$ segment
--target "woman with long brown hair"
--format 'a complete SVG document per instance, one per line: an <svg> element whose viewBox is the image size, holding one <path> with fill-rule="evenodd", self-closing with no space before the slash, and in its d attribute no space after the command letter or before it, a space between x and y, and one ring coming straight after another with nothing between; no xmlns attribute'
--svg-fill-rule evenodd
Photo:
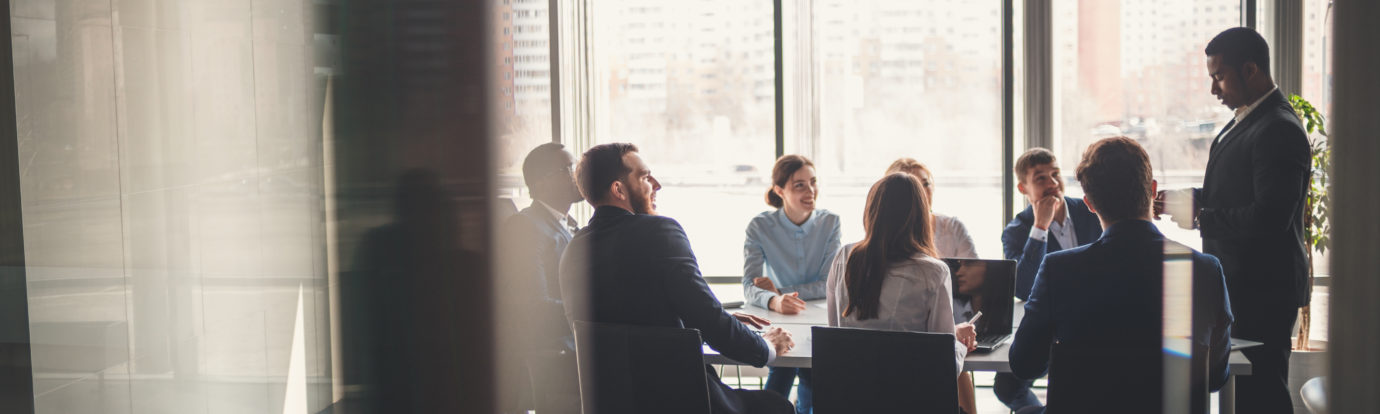
<svg viewBox="0 0 1380 414"><path fill-rule="evenodd" d="M865 237L862 241L844 246L836 255L827 280L827 302L829 325L883 330L946 333L956 333L955 353L958 372L962 372L962 360L975 346L975 332L970 325L956 332L951 307L952 290L948 266L936 257L928 201L917 179L906 173L893 173L876 182L869 191L864 214Z"/></svg>
<svg viewBox="0 0 1380 414"><path fill-rule="evenodd" d="M974 243L965 226L957 217L932 213L931 218L933 225L933 246L937 253L937 258L965 258L974 259L978 257ZM926 165L912 158L898 158L888 167L887 174L901 172L910 174L918 180L925 193L924 199L929 207L933 209L934 179L933 174ZM972 305L967 301L973 296L965 295L959 281L959 273L950 271L954 275L953 286L958 293L953 304L956 329L961 331L974 315ZM969 373L965 371L959 375L959 405L967 413L976 413L975 386Z"/></svg>

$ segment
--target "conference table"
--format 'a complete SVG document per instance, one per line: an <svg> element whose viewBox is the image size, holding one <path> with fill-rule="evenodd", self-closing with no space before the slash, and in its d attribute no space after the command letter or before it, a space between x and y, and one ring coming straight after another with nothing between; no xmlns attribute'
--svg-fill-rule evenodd
<svg viewBox="0 0 1380 414"><path fill-rule="evenodd" d="M777 357L769 366L800 368L810 368L812 363L812 344L811 339L813 326L829 326L825 300L806 301L806 309L799 314L787 315L749 305L739 309L726 309L731 313L735 312L758 316L769 320L772 327L779 327L791 333L795 345L791 351ZM1251 375L1251 363L1240 353L1239 348L1260 345L1256 342L1232 338L1233 348L1229 358L1229 376L1226 383L1219 392L1219 414L1234 414L1235 375ZM964 360L964 371L1010 372L1008 352L1011 339L1007 339L1005 344L988 353L969 353ZM723 356L707 346L703 347L705 362L709 364L728 365L746 365ZM1024 314L1023 302L1018 301L1014 309L1013 324L1018 326ZM1108 367L1116 367L1117 361L1108 361Z"/></svg>

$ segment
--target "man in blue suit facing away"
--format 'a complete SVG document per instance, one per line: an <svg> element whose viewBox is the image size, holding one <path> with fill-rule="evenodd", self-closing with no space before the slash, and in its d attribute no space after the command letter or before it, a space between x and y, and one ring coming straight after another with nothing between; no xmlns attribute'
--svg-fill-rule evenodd
<svg viewBox="0 0 1380 414"><path fill-rule="evenodd" d="M1217 390L1227 381L1230 326L1233 320L1221 266L1217 259L1166 239L1150 221L1156 184L1152 179L1150 161L1143 148L1131 138L1119 137L1097 141L1088 147L1076 173L1085 191L1086 207L1097 215L1106 232L1090 244L1048 254L1038 272L1025 307L1025 314L1009 351L1012 372L1020 378L1037 378L1047 373L1051 348L1055 342L1072 346L1102 343L1110 339L1128 345L1155 348L1162 344L1165 259L1168 252L1180 252L1191 257L1194 330L1191 339L1207 352L1208 388ZM1157 401L1162 397L1150 390L1126 389L1123 399L1133 405L1138 401Z"/></svg>
<svg viewBox="0 0 1380 414"><path fill-rule="evenodd" d="M1032 148L1018 158L1014 170L1018 180L1018 188L1026 197L1030 205L1010 222L1003 231L1002 240L1005 258L1017 261L1016 297L1024 301L1029 297L1036 274L1047 254L1090 243L1101 236L1103 229L1098 219L1081 200L1064 196L1064 185L1057 159L1051 151L1043 148ZM1014 411L1027 407L1040 407L1041 403L1030 389L1034 381L1020 379L1009 373L998 373L994 379L994 391L999 400Z"/></svg>

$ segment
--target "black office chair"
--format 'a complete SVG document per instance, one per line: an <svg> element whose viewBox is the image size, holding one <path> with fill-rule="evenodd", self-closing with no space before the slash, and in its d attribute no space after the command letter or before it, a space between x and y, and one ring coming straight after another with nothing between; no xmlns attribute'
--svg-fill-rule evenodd
<svg viewBox="0 0 1380 414"><path fill-rule="evenodd" d="M954 334L923 333L823 327L812 327L813 350L814 411L821 414L842 413L897 413L912 412L935 413L958 413L957 368L955 364Z"/></svg>
<svg viewBox="0 0 1380 414"><path fill-rule="evenodd" d="M574 352L548 351L541 351L530 354L527 358L527 365L532 392L532 404L537 414L579 414L581 410L577 365Z"/></svg>
<svg viewBox="0 0 1380 414"><path fill-rule="evenodd" d="M619 325L577 321L574 323L581 399L584 414L615 414L668 413L703 414L711 412L701 340L698 330L688 329Z"/></svg>
<svg viewBox="0 0 1380 414"><path fill-rule="evenodd" d="M1163 352L1160 346L1109 342L1092 343L1055 343L1052 349L1049 367L1046 414L1111 412L1126 413L1163 413Z"/></svg>

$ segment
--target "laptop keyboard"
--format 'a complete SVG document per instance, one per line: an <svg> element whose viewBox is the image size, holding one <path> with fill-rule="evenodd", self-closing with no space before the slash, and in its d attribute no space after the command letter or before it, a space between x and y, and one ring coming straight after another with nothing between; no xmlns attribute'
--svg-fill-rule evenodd
<svg viewBox="0 0 1380 414"><path fill-rule="evenodd" d="M986 334L977 337L977 342L981 344L995 344L1004 341L1010 334Z"/></svg>

